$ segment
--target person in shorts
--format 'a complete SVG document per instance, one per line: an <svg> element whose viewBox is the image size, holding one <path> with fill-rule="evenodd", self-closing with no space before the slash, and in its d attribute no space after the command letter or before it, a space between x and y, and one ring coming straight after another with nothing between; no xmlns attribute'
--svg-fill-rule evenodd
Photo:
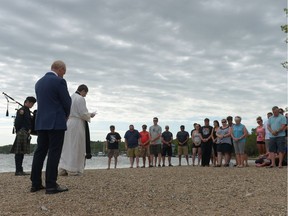
<svg viewBox="0 0 288 216"><path fill-rule="evenodd" d="M125 146L127 151L127 155L130 159L130 168L133 168L135 157L136 159L136 167L139 168L139 149L140 137L141 137L139 132L137 131L139 130L135 130L133 125L131 125L130 124L128 132L127 130L124 137L125 139Z"/></svg>
<svg viewBox="0 0 288 216"><path fill-rule="evenodd" d="M145 125L142 125L142 131L140 132L141 140L140 138L139 154L141 158L142 156L143 162L143 166L140 168L145 168L146 164L146 156L148 159L148 167L150 163L150 150L149 152L150 144L150 135L148 131L147 133L147 125L143 124Z"/></svg>
<svg viewBox="0 0 288 216"><path fill-rule="evenodd" d="M222 126L217 130L216 135L217 136L219 141L218 142L217 146L218 164L217 163L216 167L221 167L222 163L222 157L224 154L224 158L225 164L224 162L224 167L229 167L230 157L232 150L232 145L231 132L232 128L227 124L227 120L225 119L223 119L221 120Z"/></svg>
<svg viewBox="0 0 288 216"><path fill-rule="evenodd" d="M244 162L245 156L244 151L246 142L246 138L248 134L248 132L245 126L241 122L241 117L239 116L234 117L235 123L231 129L231 136L233 140L233 143L236 156L237 166L239 168L243 168L244 166Z"/></svg>
<svg viewBox="0 0 288 216"><path fill-rule="evenodd" d="M106 150L108 153L108 168L106 169L110 169L110 166L112 157L114 157L115 161L114 167L116 170L117 164L117 159L119 155L119 144L121 141L121 135L120 137L119 133L115 132L115 127L116 126L112 125L110 127L110 133L107 134L106 139Z"/></svg>
<svg viewBox="0 0 288 216"><path fill-rule="evenodd" d="M182 155L184 155L186 159L187 165L189 165L188 154L188 146L189 134L186 130L185 132L185 126L183 125L180 126L180 131L178 132L176 136L178 143L178 152L179 162L179 166L181 166L181 161Z"/></svg>
<svg viewBox="0 0 288 216"><path fill-rule="evenodd" d="M284 158L286 144L285 140L286 118L281 114L279 112L279 108L275 105L272 109L273 115L269 118L267 127L271 134L271 135L269 143L269 150L271 161L271 165L268 167L272 168L275 167L275 158L274 153L278 153L279 155L279 163L278 167L282 169L282 162Z"/></svg>
<svg viewBox="0 0 288 216"><path fill-rule="evenodd" d="M270 131L268 129L268 122L269 118L274 114L272 112L268 112L267 115L267 119L264 123L265 135L265 145L266 153L270 152L269 151L269 143L271 135Z"/></svg>
<svg viewBox="0 0 288 216"><path fill-rule="evenodd" d="M200 131L200 125L198 124L196 124L195 129L191 131L192 145L192 166L195 166L196 152L198 156L198 166L200 166L200 163L202 159L202 154L201 147L202 139L203 141L202 135Z"/></svg>
<svg viewBox="0 0 288 216"><path fill-rule="evenodd" d="M256 133L257 137L256 140L257 140L256 144L257 142L257 147L259 154L260 155L264 155L266 154L265 141L265 127L264 127L262 118L260 116L256 118L256 121L258 125L256 129Z"/></svg>
<svg viewBox="0 0 288 216"><path fill-rule="evenodd" d="M162 152L162 167L165 167L165 158L167 154L168 156L168 160L169 166L174 166L171 163L172 152L172 148L173 134L169 131L169 127L167 124L165 127L165 131L163 132L161 138L162 136L162 145L163 143Z"/></svg>
<svg viewBox="0 0 288 216"><path fill-rule="evenodd" d="M162 154L161 146L162 142L161 140L162 130L161 126L158 125L158 119L159 118L155 117L153 119L153 124L154 125L150 126L149 131L151 140L150 141L150 163L149 167L153 166L153 160L154 162L154 166L156 167L157 161L157 157L155 157L155 161L154 161L154 156L158 155L158 167L161 167L161 152Z"/></svg>

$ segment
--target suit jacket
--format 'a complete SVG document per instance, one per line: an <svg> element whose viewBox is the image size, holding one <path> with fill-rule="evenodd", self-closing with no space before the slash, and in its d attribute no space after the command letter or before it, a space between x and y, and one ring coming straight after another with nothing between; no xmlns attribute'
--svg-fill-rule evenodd
<svg viewBox="0 0 288 216"><path fill-rule="evenodd" d="M35 130L66 130L67 128L66 122L69 115L70 114L71 100L67 87L66 81L63 78L59 77L52 72L48 72L36 83L35 88L38 106L37 111L35 126Z"/></svg>

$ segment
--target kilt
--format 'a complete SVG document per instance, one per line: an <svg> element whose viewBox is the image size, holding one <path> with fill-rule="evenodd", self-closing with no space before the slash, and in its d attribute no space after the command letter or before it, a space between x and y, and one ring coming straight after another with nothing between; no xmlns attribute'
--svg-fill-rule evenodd
<svg viewBox="0 0 288 216"><path fill-rule="evenodd" d="M26 131L23 129L21 129L21 130L17 132L15 139L15 140L11 149L10 153L21 154L30 154L30 140L31 138L27 131Z"/></svg>

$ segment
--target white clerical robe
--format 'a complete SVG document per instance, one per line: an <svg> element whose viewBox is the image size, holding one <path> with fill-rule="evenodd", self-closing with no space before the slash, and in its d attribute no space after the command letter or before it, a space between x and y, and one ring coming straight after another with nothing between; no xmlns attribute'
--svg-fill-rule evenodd
<svg viewBox="0 0 288 216"><path fill-rule="evenodd" d="M75 92L71 97L72 101L69 119L68 118L67 125L67 131L66 129L64 140L62 152L59 164L59 169L63 169L69 172L83 173L84 169L86 150L85 122L86 121L90 122L91 115L88 111L86 104L85 98Z"/></svg>

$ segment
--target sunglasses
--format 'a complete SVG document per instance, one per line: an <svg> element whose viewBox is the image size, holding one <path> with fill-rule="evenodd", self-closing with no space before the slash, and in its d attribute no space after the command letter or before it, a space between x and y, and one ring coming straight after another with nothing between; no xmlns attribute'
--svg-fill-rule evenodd
<svg viewBox="0 0 288 216"><path fill-rule="evenodd" d="M228 123L226 121L222 121L222 123Z"/></svg>

